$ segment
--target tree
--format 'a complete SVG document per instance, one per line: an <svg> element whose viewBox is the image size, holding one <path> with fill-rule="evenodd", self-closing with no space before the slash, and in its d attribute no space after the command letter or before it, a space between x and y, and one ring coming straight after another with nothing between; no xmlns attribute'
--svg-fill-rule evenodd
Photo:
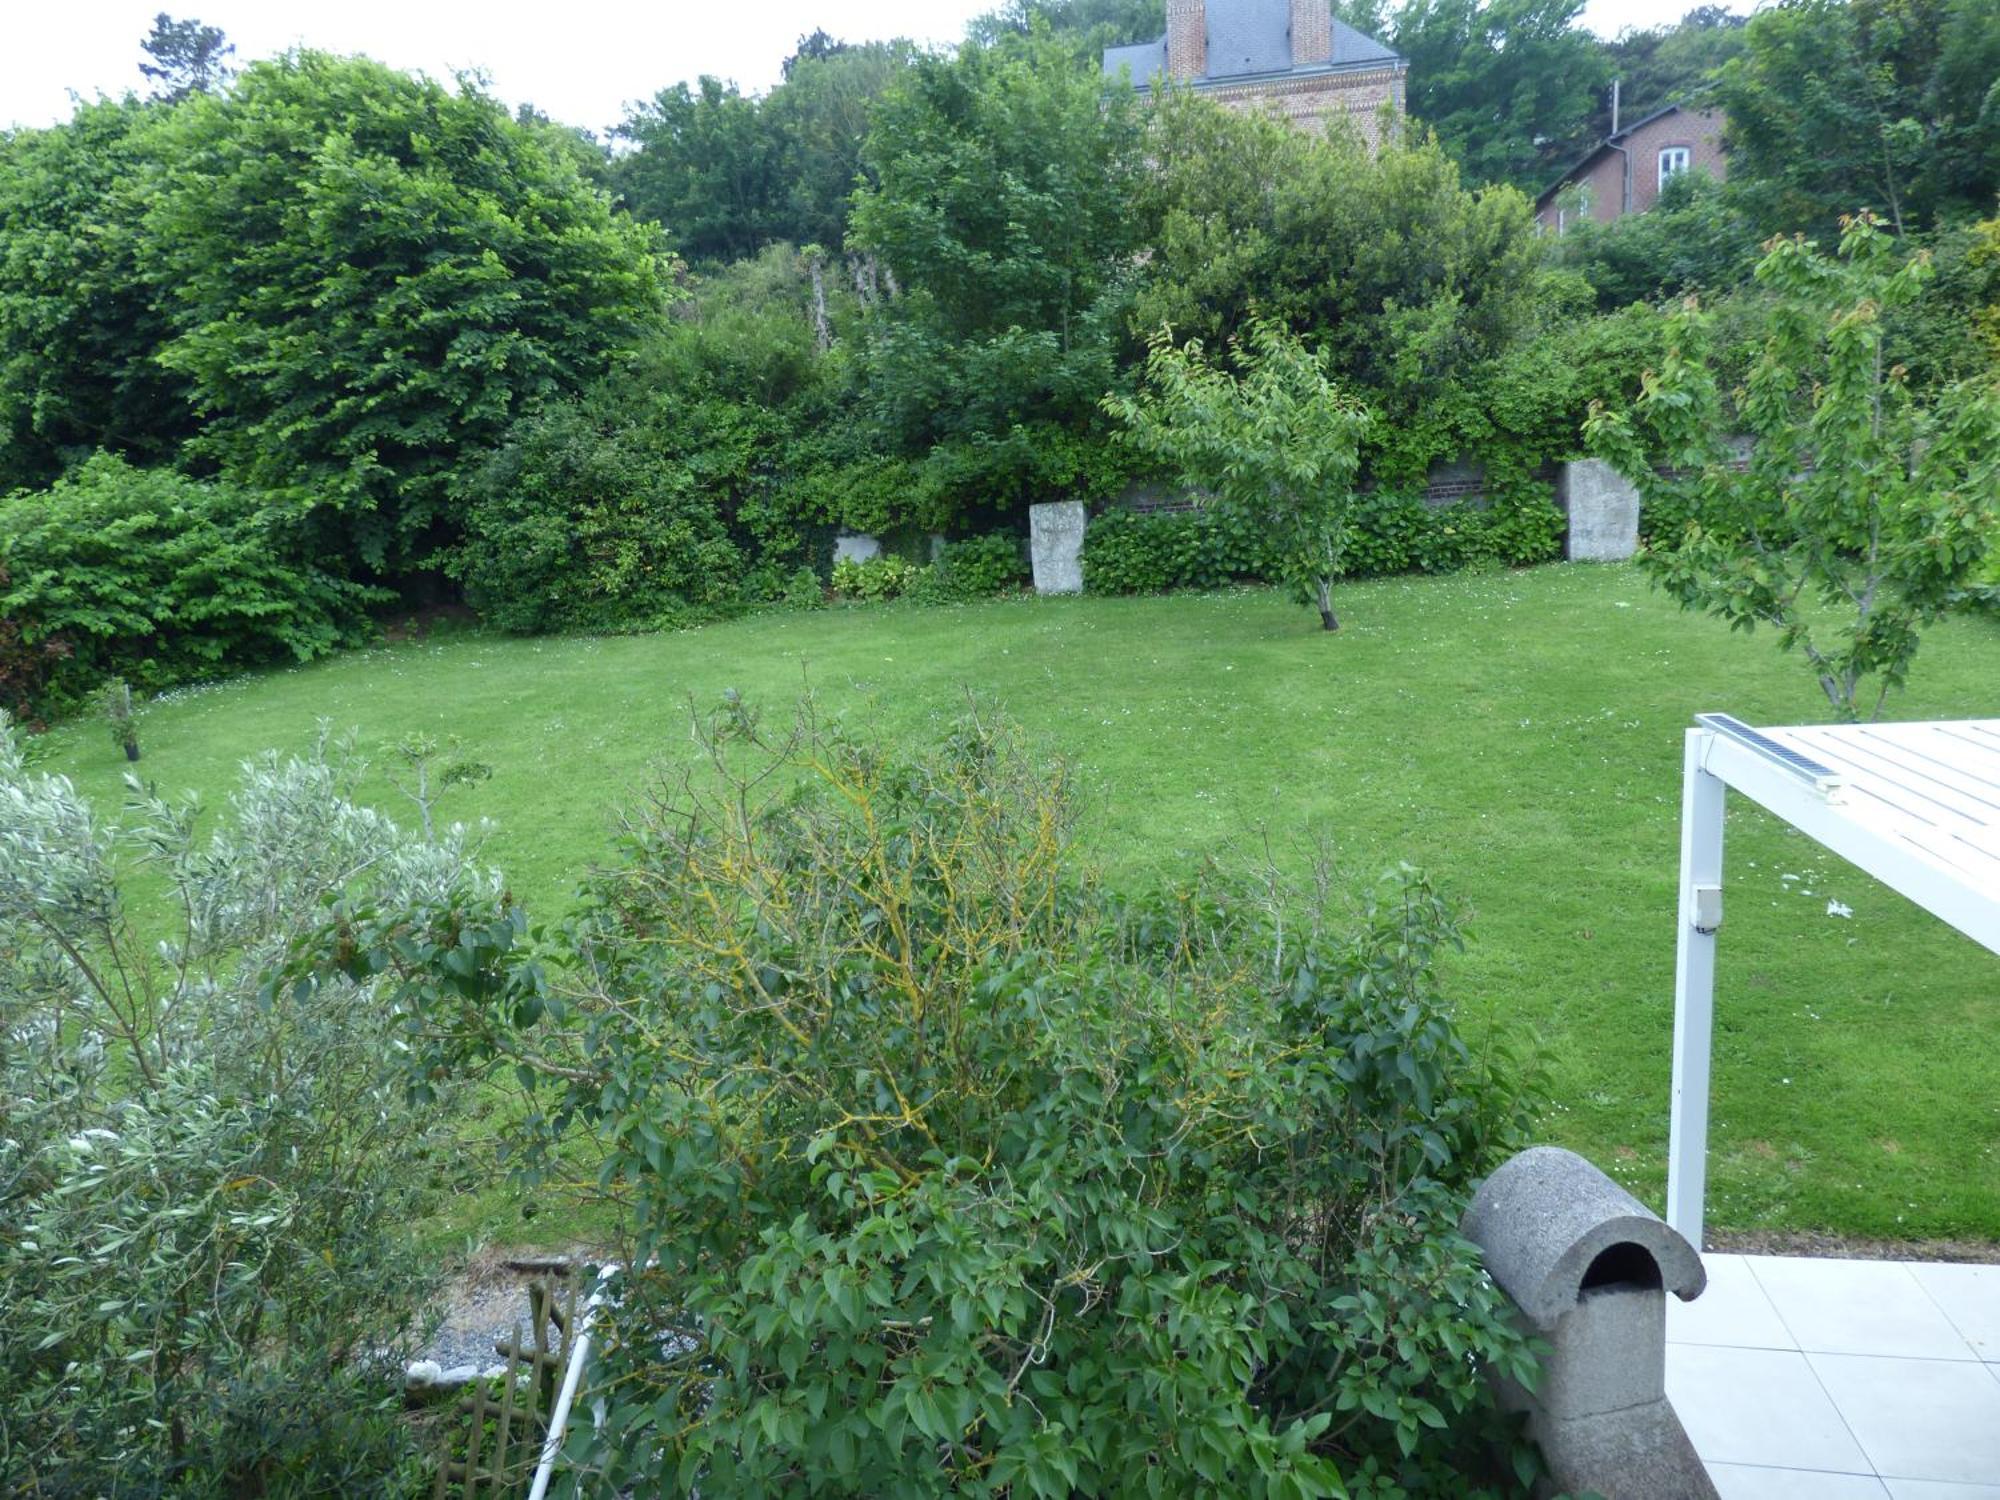
<svg viewBox="0 0 2000 1500"><path fill-rule="evenodd" d="M1673 102L1699 101L1707 95L1721 66L1744 50L1746 18L1714 3L1693 8L1672 26L1626 31L1605 46L1612 74L1621 82L1621 121L1633 121ZM1611 132L1610 98L1607 90L1601 94L1588 131L1589 140L1599 140Z"/></svg>
<svg viewBox="0 0 2000 1500"><path fill-rule="evenodd" d="M1941 216L1989 209L2000 186L2000 0L1787 0L1754 16L1745 33L1745 52L1721 70L1717 94L1729 112L1731 190L1743 197L1767 232L1823 233L1860 207L1880 213L1900 233L1937 222Z"/></svg>
<svg viewBox="0 0 2000 1500"><path fill-rule="evenodd" d="M1584 0L1409 0L1394 17L1393 44L1409 61L1408 108L1411 116L1432 126L1472 183L1507 183L1534 191L1585 146L1590 117L1612 73L1604 48L1576 23Z"/></svg>
<svg viewBox="0 0 2000 1500"><path fill-rule="evenodd" d="M1152 245L1134 302L1132 325L1146 334L1164 325L1218 347L1260 315L1280 322L1321 349L1333 377L1366 399L1388 425L1414 425L1448 388L1506 349L1533 318L1541 256L1527 199L1509 186L1468 190L1457 165L1436 139L1417 131L1372 151L1348 132L1325 138L1294 131L1272 118L1237 115L1199 97L1176 95L1157 109L1151 143L1155 168L1143 185L1138 217L1151 228Z"/></svg>
<svg viewBox="0 0 2000 1500"><path fill-rule="evenodd" d="M321 550L386 575L424 570L457 539L448 481L467 455L493 445L515 417L604 373L617 353L658 321L668 296L656 232L621 218L581 172L574 152L543 127L518 125L500 104L468 85L455 90L366 61L303 52L250 66L227 97L196 96L153 122L145 146L156 164L139 259L173 327L158 362L187 381L205 420L186 456L250 488L307 499L317 507Z"/></svg>
<svg viewBox="0 0 2000 1500"><path fill-rule="evenodd" d="M785 81L759 100L712 76L664 90L633 111L614 133L637 148L616 160L612 181L633 215L665 226L676 248L693 263L712 264L750 257L772 243L819 244L836 250L845 240L850 197L867 172L862 149L874 103L910 59L908 43L841 44L820 33L802 40L800 52L786 62Z"/></svg>
<svg viewBox="0 0 2000 1500"><path fill-rule="evenodd" d="M140 43L144 52L154 61L140 64L140 73L155 83L154 97L174 103L195 93L214 93L223 87L235 73L226 60L236 52L233 44L228 44L222 30L193 19L177 20L162 12L156 16L152 32Z"/></svg>
<svg viewBox="0 0 2000 1500"><path fill-rule="evenodd" d="M679 253L698 264L748 257L774 237L780 186L773 142L761 124L759 102L718 78L704 75L692 89L684 82L664 90L636 109L612 133L637 148L614 163L614 185L631 214L664 227Z"/></svg>
<svg viewBox="0 0 2000 1500"><path fill-rule="evenodd" d="M186 379L161 367L154 356L170 335L169 318L141 263L145 187L152 159L145 142L148 126L161 108L130 99L79 104L71 120L51 128L0 134L0 496L17 488L41 488L99 449L145 464L168 462L196 426Z"/></svg>
<svg viewBox="0 0 2000 1500"><path fill-rule="evenodd" d="M1747 283L1759 258L1761 239L1734 197L1703 172L1679 173L1665 185L1653 207L1643 214L1627 214L1601 225L1584 216L1556 242L1552 254L1557 263L1574 268L1588 278L1603 310L1699 291L1723 291Z"/></svg>
<svg viewBox="0 0 2000 1500"><path fill-rule="evenodd" d="M1283 581L1318 609L1325 631L1338 630L1331 590L1346 570L1361 441L1372 420L1366 408L1329 380L1327 352L1312 353L1281 325L1260 319L1229 343L1235 374L1210 362L1198 340L1177 348L1166 329L1154 337L1147 362L1147 389L1139 399L1113 396L1106 407L1126 423L1125 437L1135 448L1174 471L1212 501L1234 508L1273 534Z"/></svg>
<svg viewBox="0 0 2000 1500"><path fill-rule="evenodd" d="M1707 353L1704 315L1690 302L1672 317L1667 357L1629 413L1595 408L1586 428L1590 447L1638 486L1647 504L1686 521L1677 535L1657 521L1646 567L1672 597L1747 631L1762 623L1777 630L1781 648L1801 650L1837 716L1855 720L1871 690L1877 716L1889 692L1905 683L1924 627L1936 621L1976 577L2000 523L2000 392L1989 383L1962 383L1925 402L1913 397L1885 339L1886 313L1917 300L1930 271L1928 256L1900 257L1875 219L1865 214L1848 222L1835 259L1801 238L1775 241L1756 273L1773 300L1762 351L1733 414L1726 409ZM1747 465L1740 464L1728 438L1746 428L1754 442Z"/></svg>
<svg viewBox="0 0 2000 1500"><path fill-rule="evenodd" d="M967 501L1007 512L1056 494L1097 492L1107 481L1084 471L1101 432L1100 398L1116 379L1132 265L1146 239L1138 208L1146 165L1141 119L1130 87L1105 88L1098 71L1041 30L988 47L968 44L952 57L920 58L902 72L877 106L864 157L875 181L856 194L850 245L880 264L899 292L882 298L865 325L861 358L864 400L885 441L947 473L947 486Z"/></svg>

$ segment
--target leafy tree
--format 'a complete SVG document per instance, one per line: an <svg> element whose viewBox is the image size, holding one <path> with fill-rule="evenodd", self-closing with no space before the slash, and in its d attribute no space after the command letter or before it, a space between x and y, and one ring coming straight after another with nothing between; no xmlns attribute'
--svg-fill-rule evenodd
<svg viewBox="0 0 2000 1500"><path fill-rule="evenodd" d="M381 983L336 981L304 991L270 983L290 949L347 903L399 924L414 948L455 943L460 927L428 913L496 912L498 881L473 869L462 828L422 842L352 800L356 767L327 752L250 762L222 820L205 826L192 799L170 802L132 780L125 827L108 827L65 779L29 771L18 735L0 714L0 1089L0 1394L0 1471L17 1494L147 1494L209 1499L408 1492L425 1482L393 1380L397 1351L407 1351L427 1277L405 1225L425 1208L426 1162L439 1147L436 1087L418 1104L393 1063L404 1027ZM158 922L133 920L140 885Z"/></svg>
<svg viewBox="0 0 2000 1500"><path fill-rule="evenodd" d="M1327 352L1312 353L1281 325L1259 320L1230 342L1233 373L1210 362L1198 341L1177 348L1166 331L1154 337L1147 362L1148 388L1140 398L1110 397L1106 405L1126 423L1126 440L1201 492L1269 532L1282 580L1317 608L1326 632L1340 628L1332 606L1332 587L1347 570L1349 541L1354 527L1361 438L1372 420L1368 411L1329 380Z"/></svg>
<svg viewBox="0 0 2000 1500"><path fill-rule="evenodd" d="M631 214L664 226L678 251L696 263L744 258L776 236L777 202L781 191L773 141L761 124L759 102L713 76L703 76L692 89L684 82L659 92L612 132L636 148L614 163L614 184Z"/></svg>
<svg viewBox="0 0 2000 1500"><path fill-rule="evenodd" d="M873 104L907 63L912 51L906 43L843 44L806 39L786 67L785 81L760 100L712 76L664 90L629 116L613 133L635 147L613 165L613 182L631 213L664 226L678 250L696 264L714 264L748 257L775 242L838 248L845 239L850 197L867 172L862 149Z"/></svg>
<svg viewBox="0 0 2000 1500"><path fill-rule="evenodd" d="M366 61L305 52L249 67L226 98L194 97L157 121L147 135L159 185L145 218L141 265L161 294L174 333L157 358L188 382L205 423L187 453L246 486L310 498L319 508L324 549L386 573L421 569L456 539L447 481L465 456L493 444L516 416L605 372L616 352L657 321L666 296L654 233L622 219L543 128L519 126L498 103L467 85L456 91Z"/></svg>
<svg viewBox="0 0 2000 1500"><path fill-rule="evenodd" d="M1152 143L1156 169L1145 182L1141 218L1157 227L1134 305L1133 326L1149 332L1165 325L1216 345L1264 315L1313 340L1328 357L1330 372L1392 422L1406 422L1450 384L1505 349L1532 317L1541 250L1533 234L1530 204L1513 188L1466 189L1456 164L1436 140L1417 132L1372 152L1350 134L1324 138L1290 130L1276 119L1232 114L1208 100L1182 95L1165 100L1156 114Z"/></svg>
<svg viewBox="0 0 2000 1500"><path fill-rule="evenodd" d="M174 103L195 93L215 93L235 75L227 60L236 50L226 41L224 31L194 19L175 19L163 12L156 16L152 31L140 46L153 62L140 64L140 73L155 84L154 97Z"/></svg>
<svg viewBox="0 0 2000 1500"><path fill-rule="evenodd" d="M1991 207L2000 176L2000 0L1786 0L1755 15L1745 32L1745 52L1722 69L1717 93L1729 112L1730 180L1768 231L1826 232L1842 217L1864 207L1885 216L1898 233L1936 222L1941 215Z"/></svg>
<svg viewBox="0 0 2000 1500"><path fill-rule="evenodd" d="M1916 300L1930 271L1928 256L1900 257L1872 216L1849 222L1835 259L1800 238L1776 241L1756 272L1773 299L1763 351L1733 414L1726 409L1707 355L1705 317L1690 303L1673 316L1667 357L1629 414L1596 409L1587 428L1591 447L1637 484L1648 503L1687 520L1681 533L1657 536L1646 562L1655 579L1686 608L1706 611L1745 631L1769 624L1785 650L1801 650L1838 717L1856 719L1872 694L1872 713L1907 679L1924 627L1936 621L1976 576L2000 522L2000 388L1967 382L1924 402L1913 397L1885 339L1885 312ZM1746 428L1755 441L1747 466L1738 466L1728 435Z"/></svg>
<svg viewBox="0 0 2000 1500"><path fill-rule="evenodd" d="M1407 108L1412 117L1430 125L1473 183L1506 183L1533 190L1580 152L1600 93L1611 77L1609 58L1595 38L1575 24L1584 0L1407 0L1393 20L1393 44L1409 61Z"/></svg>
<svg viewBox="0 0 2000 1500"><path fill-rule="evenodd" d="M1153 39L1163 34L1166 28L1164 0L1009 0L1002 7L973 19L968 28L968 38L978 44L990 44L1010 35L1027 36L1039 27L1068 40L1080 53L1099 54L1105 46Z"/></svg>
<svg viewBox="0 0 2000 1500"><path fill-rule="evenodd" d="M1744 50L1746 17L1715 4L1704 4L1690 10L1673 26L1627 31L1605 45L1611 73L1621 82L1621 120L1629 122L1673 102L1704 102L1721 67ZM1611 131L1610 101L1607 92L1601 94L1587 133L1589 140L1600 140Z"/></svg>
<svg viewBox="0 0 2000 1500"><path fill-rule="evenodd" d="M1759 257L1761 236L1743 213L1737 200L1703 172L1690 172L1672 178L1647 213L1626 215L1602 224L1583 217L1555 243L1552 258L1588 277L1603 310L1698 291L1721 291L1747 283Z"/></svg>
<svg viewBox="0 0 2000 1500"><path fill-rule="evenodd" d="M916 457L928 454L954 492L999 510L1101 484L1078 473L1100 428L1097 403L1116 377L1132 263L1145 239L1136 209L1145 168L1141 120L1130 88L1105 90L1095 68L1039 30L1032 37L916 61L880 101L865 153L876 181L856 195L851 244L880 263L901 291L879 301L866 325L862 365L865 401L888 440Z"/></svg>
<svg viewBox="0 0 2000 1500"><path fill-rule="evenodd" d="M0 134L0 496L15 488L40 488L96 450L109 450L145 464L168 462L195 427L186 379L161 367L154 356L170 336L170 321L142 267L144 186L153 159L144 138L159 108L129 99L80 104L69 121L51 128Z"/></svg>

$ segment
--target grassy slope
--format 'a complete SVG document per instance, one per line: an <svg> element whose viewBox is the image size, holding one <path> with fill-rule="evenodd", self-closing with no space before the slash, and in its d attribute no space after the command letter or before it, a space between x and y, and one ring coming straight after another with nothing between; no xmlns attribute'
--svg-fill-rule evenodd
<svg viewBox="0 0 2000 1500"><path fill-rule="evenodd" d="M1378 581L1344 589L1336 639L1270 591L1125 600L1011 601L951 610L879 609L768 617L667 637L517 641L475 635L392 647L197 694L146 713L147 772L165 785L226 792L237 760L263 747L301 745L320 716L376 745L413 729L458 733L498 774L453 809L498 821L490 855L538 910L558 910L579 871L605 851L613 809L644 781L649 761L686 754L686 703L734 689L780 713L808 677L825 705L886 735L927 735L952 717L967 687L998 702L1089 773L1096 848L1130 876L1168 871L1241 839L1323 828L1358 876L1402 858L1430 867L1470 905L1475 944L1452 977L1475 1038L1489 1025L1539 1033L1561 1111L1548 1127L1658 1204L1664 1180L1681 728L1711 707L1763 724L1824 720L1826 708L1798 660L1679 612L1628 569L1552 568L1499 576ZM2000 970L1989 955L1739 800L1730 820L1728 910L1719 983L1711 1221L1722 1228L1828 1229L1852 1234L2000 1236ZM1892 703L1893 718L2000 715L2000 629L1965 620L1927 639L1913 690ZM123 767L100 727L73 726L59 733L52 760L110 806ZM469 1229L499 1211L490 1195L460 1215ZM1852 921L1826 915L1830 897L1854 908ZM559 1237L545 1217L526 1237Z"/></svg>

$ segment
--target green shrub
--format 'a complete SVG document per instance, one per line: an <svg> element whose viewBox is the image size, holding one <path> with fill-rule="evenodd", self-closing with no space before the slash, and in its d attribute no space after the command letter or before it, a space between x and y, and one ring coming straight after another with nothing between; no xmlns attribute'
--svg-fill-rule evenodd
<svg viewBox="0 0 2000 1500"><path fill-rule="evenodd" d="M947 544L936 562L920 571L906 588L905 595L919 602L931 604L956 603L1004 594L1020 588L1031 575L1019 537L1004 532Z"/></svg>
<svg viewBox="0 0 2000 1500"><path fill-rule="evenodd" d="M347 901L395 923L409 952L458 938L462 910L495 908L497 882L470 869L460 830L434 841L412 838L350 799L354 768L322 755L253 762L216 831L198 839L194 802L167 803L131 782L130 826L107 829L65 779L31 772L0 715L0 1090L0 1466L9 1493L44 1495L300 1496L394 1492L412 1478L409 1430L398 1421L393 1379L428 1278L403 1226L424 1209L422 1168L439 1120L392 1070L404 1023L372 979L301 988L269 982L290 947ZM148 882L148 910L177 914L170 931L130 921L136 879Z"/></svg>
<svg viewBox="0 0 2000 1500"><path fill-rule="evenodd" d="M471 472L461 486L467 500L466 537L447 567L465 588L467 600L489 622L506 631L657 629L682 625L724 614L741 599L745 563L699 478L665 443L665 435L629 412L613 394L600 391L580 401L557 404L515 426L507 443Z"/></svg>
<svg viewBox="0 0 2000 1500"><path fill-rule="evenodd" d="M1481 564L1524 566L1560 558L1565 522L1544 481L1493 485L1484 505L1459 503L1434 509L1409 491L1369 491L1357 497L1354 524L1347 543L1349 577L1383 576L1412 571L1443 573ZM1277 577L1269 537L1224 507L1154 514L1112 509L1090 520L1082 555L1086 589L1094 593L1145 593L1181 588L1216 588L1234 581L1269 581Z"/></svg>
<svg viewBox="0 0 2000 1500"><path fill-rule="evenodd" d="M917 564L893 554L883 554L866 560L840 559L832 568L832 587L838 597L862 602L880 602L899 597L921 572Z"/></svg>
<svg viewBox="0 0 2000 1500"><path fill-rule="evenodd" d="M15 691L14 710L44 712L72 709L105 679L120 675L141 691L153 691L276 661L307 661L363 639L370 629L366 608L389 597L321 569L304 556L298 508L272 504L233 485L199 482L165 470L137 470L119 458L99 454L47 491L0 499L0 616L10 623L9 662L0 665L0 679Z"/></svg>
<svg viewBox="0 0 2000 1500"><path fill-rule="evenodd" d="M775 736L736 702L698 727L708 762L659 792L567 938L532 963L487 952L477 996L462 999L464 961L404 996L459 1055L549 1081L523 1143L545 1153L563 1122L588 1129L605 1153L601 1181L631 1207L628 1278L570 1444L607 1491L820 1496L1498 1495L1485 1443L1504 1439L1484 1371L1528 1372L1525 1338L1455 1227L1472 1183L1514 1142L1529 1113L1503 1050L1467 1047L1437 986L1436 961L1457 939L1449 908L1420 876L1402 872L1351 915L1278 885L1201 877L1165 898L1122 900L1080 860L1073 842L1069 770L1003 728L974 716L919 756L850 741L807 717ZM564 1014L527 1029L513 1022L526 998L561 995ZM360 930L356 950L391 952L381 933Z"/></svg>

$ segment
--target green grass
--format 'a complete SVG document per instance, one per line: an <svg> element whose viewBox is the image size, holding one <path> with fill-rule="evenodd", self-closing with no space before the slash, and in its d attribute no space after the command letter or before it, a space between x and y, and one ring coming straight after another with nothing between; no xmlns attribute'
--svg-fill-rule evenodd
<svg viewBox="0 0 2000 1500"><path fill-rule="evenodd" d="M1271 591L1135 599L1018 600L947 610L893 608L763 617L695 632L642 638L514 640L471 634L392 646L193 694L145 712L146 773L164 785L225 794L238 760L263 748L302 746L321 717L378 745L413 730L458 734L497 774L449 809L498 822L487 852L536 911L556 913L654 764L688 755L687 708L732 688L781 715L809 680L825 707L884 737L930 736L956 714L970 688L1085 770L1093 849L1117 873L1148 880L1268 833L1282 853L1322 829L1359 878L1402 858L1428 867L1467 903L1475 944L1450 975L1472 1036L1536 1033L1560 1108L1547 1127L1658 1205L1664 1182L1682 730L1696 711L1720 708L1757 723L1823 722L1827 708L1797 658L1679 611L1628 568L1551 567L1514 574L1357 583L1342 590L1337 638ZM1720 962L1710 1202L1715 1227L2000 1239L2000 970L1984 951L1738 799L1729 824L1728 916ZM1912 690L1891 702L1897 719L2000 715L2000 627L1963 619L1926 638ZM50 761L111 807L124 765L100 725L59 730ZM492 1193L460 1207L453 1229L550 1240L551 1214L524 1228ZM1852 921L1827 916L1829 898L1854 908Z"/></svg>

